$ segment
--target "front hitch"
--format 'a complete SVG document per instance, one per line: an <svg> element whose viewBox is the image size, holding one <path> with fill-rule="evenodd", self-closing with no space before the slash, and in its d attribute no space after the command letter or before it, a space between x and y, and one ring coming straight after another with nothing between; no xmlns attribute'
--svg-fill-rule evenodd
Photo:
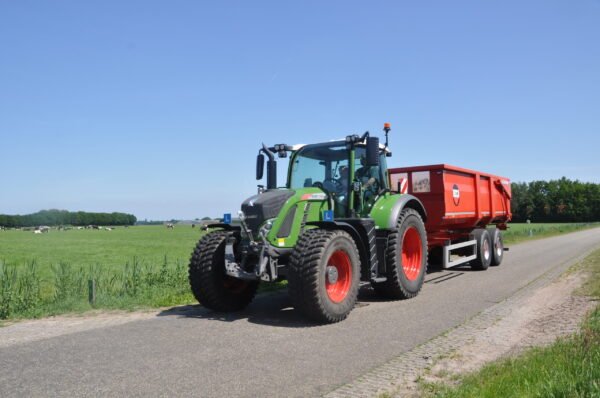
<svg viewBox="0 0 600 398"><path fill-rule="evenodd" d="M227 275L234 277L238 279L251 280L259 280L258 276L254 273L245 271L240 264L236 262L235 254L234 249L234 245L236 242L236 237L229 237L226 242L225 251L224 261L225 265L225 270ZM243 256L242 260L242 264L245 263L246 257L247 256Z"/></svg>
<svg viewBox="0 0 600 398"><path fill-rule="evenodd" d="M238 279L249 280L262 280L270 282L274 281L278 278L277 271L277 260L270 255L265 243L258 243L251 240L243 249L241 255L241 263L237 263L236 259L234 246L237 242L236 236L231 236L226 241L224 261L225 265L225 270L227 275ZM249 258L256 258L257 260L253 272L246 271L246 264Z"/></svg>

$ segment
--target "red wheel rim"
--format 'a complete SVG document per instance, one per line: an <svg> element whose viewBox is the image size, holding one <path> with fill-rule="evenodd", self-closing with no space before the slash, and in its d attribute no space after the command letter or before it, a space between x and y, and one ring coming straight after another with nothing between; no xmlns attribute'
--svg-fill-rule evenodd
<svg viewBox="0 0 600 398"><path fill-rule="evenodd" d="M404 273L407 279L411 281L417 279L421 270L423 254L422 242L421 237L417 228L410 226L405 232L402 241L402 265Z"/></svg>
<svg viewBox="0 0 600 398"><path fill-rule="evenodd" d="M352 272L351 261L348 254L342 250L337 250L328 258L325 279L326 291L330 300L336 303L342 302L346 297L350 289L352 278Z"/></svg>

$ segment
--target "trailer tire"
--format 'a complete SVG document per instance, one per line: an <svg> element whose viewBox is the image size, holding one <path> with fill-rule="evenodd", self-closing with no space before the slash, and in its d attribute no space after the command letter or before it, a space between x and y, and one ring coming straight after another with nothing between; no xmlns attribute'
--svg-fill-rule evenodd
<svg viewBox="0 0 600 398"><path fill-rule="evenodd" d="M493 254L492 253L492 243L490 235L488 229L477 229L473 232L474 238L477 242L477 258L471 262L471 268L475 270L487 270L490 265L492 261Z"/></svg>
<svg viewBox="0 0 600 398"><path fill-rule="evenodd" d="M427 235L423 221L419 213L415 209L405 208L399 215L396 229L388 235L388 242L386 253L387 280L383 282L372 282L373 289L381 296L390 299L408 299L416 296L422 287L428 264Z"/></svg>
<svg viewBox="0 0 600 398"><path fill-rule="evenodd" d="M234 278L225 274L224 256L226 240L228 233L224 231L213 231L202 237L195 247L190 260L188 276L192 292L196 299L204 306L215 311L225 312L240 311L254 299L259 283L258 281L247 281Z"/></svg>
<svg viewBox="0 0 600 398"><path fill-rule="evenodd" d="M358 295L360 279L360 256L355 242L347 232L336 230L311 229L306 231L301 235L291 256L288 274L289 293L295 308L311 319L320 323L331 323L338 322L346 318L355 305Z"/></svg>
<svg viewBox="0 0 600 398"><path fill-rule="evenodd" d="M491 237L492 247L493 254L491 264L493 266L497 266L501 264L503 259L504 247L502 232L497 228L495 228L492 233Z"/></svg>

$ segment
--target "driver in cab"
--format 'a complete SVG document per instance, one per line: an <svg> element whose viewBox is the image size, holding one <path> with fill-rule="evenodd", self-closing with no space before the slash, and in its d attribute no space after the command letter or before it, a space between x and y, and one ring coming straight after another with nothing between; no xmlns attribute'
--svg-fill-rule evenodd
<svg viewBox="0 0 600 398"><path fill-rule="evenodd" d="M363 154L360 159L361 167L356 170L355 175L356 179L363 185L363 189L367 189L378 183L378 175L379 173L378 166L374 166L370 167L366 165L366 158Z"/></svg>

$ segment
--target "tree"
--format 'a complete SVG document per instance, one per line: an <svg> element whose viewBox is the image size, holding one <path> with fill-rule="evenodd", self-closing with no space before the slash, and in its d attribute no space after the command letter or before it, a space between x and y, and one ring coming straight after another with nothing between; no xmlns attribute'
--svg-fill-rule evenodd
<svg viewBox="0 0 600 398"><path fill-rule="evenodd" d="M0 226L9 227L27 227L43 225L53 226L60 225L88 225L92 224L97 225L134 225L137 220L135 216L130 214L114 212L112 213L91 213L79 211L77 212L69 212L65 210L60 210L52 209L50 210L43 210L36 213L25 215L6 215L0 214Z"/></svg>
<svg viewBox="0 0 600 398"><path fill-rule="evenodd" d="M600 221L600 184L590 183L583 183L577 180L571 180L564 177L558 180L542 181L533 181L529 183L513 183L511 206L513 214L513 222L523 222L529 219L538 222L585 222Z"/></svg>

